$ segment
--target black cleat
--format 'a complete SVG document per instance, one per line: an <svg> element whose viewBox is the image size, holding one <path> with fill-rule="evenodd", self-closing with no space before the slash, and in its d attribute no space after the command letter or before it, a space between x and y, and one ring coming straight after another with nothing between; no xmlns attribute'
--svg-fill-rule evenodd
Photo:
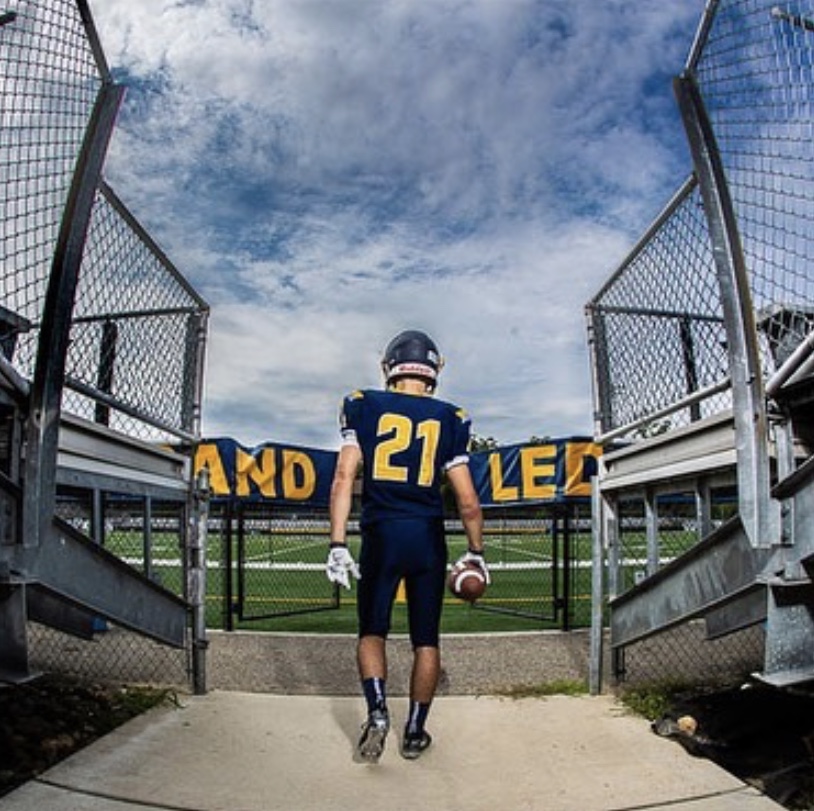
<svg viewBox="0 0 814 811"><path fill-rule="evenodd" d="M423 732L416 736L410 736L405 734L402 740L401 755L406 759L417 759L432 744L432 738L427 732Z"/></svg>

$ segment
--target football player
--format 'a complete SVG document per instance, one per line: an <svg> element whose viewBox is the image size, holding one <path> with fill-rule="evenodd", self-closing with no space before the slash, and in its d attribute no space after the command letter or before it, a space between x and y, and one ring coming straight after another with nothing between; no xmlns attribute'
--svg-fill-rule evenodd
<svg viewBox="0 0 814 811"><path fill-rule="evenodd" d="M481 566L488 581L489 577L483 555L483 522L481 506L468 466L470 422L464 410L433 397L443 362L435 342L422 331L410 330L398 334L387 346L381 363L386 389L355 391L344 399L340 415L341 445L331 492L330 516L331 540L326 572L329 580L350 589L352 575L358 579L358 668L369 713L357 747L362 759L374 763L381 757L390 725L386 692L387 665L386 650L392 607L400 582L404 580L413 657L410 685L410 707L399 751L407 759L418 758L432 741L424 726L440 675L439 627L446 580L448 555L444 531L443 481L450 484L468 541L468 550L460 560L471 560ZM360 467L362 480L360 528L362 540L358 567L347 547L346 528L351 509L354 482Z"/></svg>

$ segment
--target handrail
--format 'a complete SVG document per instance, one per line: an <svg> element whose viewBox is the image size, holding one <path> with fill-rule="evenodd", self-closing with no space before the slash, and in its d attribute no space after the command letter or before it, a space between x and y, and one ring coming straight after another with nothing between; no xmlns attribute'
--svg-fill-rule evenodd
<svg viewBox="0 0 814 811"><path fill-rule="evenodd" d="M814 352L814 330L812 330L768 381L765 390L768 397L774 398L782 387Z"/></svg>
<svg viewBox="0 0 814 811"><path fill-rule="evenodd" d="M660 419L723 391L731 387L731 381L728 377L707 387L700 389L685 397L661 409L634 421L618 427L596 437L595 440L599 445L621 436L656 419Z"/></svg>

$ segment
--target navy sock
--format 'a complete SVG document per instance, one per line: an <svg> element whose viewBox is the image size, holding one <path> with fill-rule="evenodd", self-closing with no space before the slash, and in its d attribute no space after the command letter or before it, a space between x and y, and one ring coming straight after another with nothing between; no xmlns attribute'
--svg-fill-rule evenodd
<svg viewBox="0 0 814 811"><path fill-rule="evenodd" d="M373 677L362 680L362 686L369 713L376 709L386 709L386 693L385 680L377 677Z"/></svg>
<svg viewBox="0 0 814 811"><path fill-rule="evenodd" d="M408 719L405 730L405 734L409 737L419 737L423 734L425 724L430 708L430 703L421 703L411 700L410 703Z"/></svg>

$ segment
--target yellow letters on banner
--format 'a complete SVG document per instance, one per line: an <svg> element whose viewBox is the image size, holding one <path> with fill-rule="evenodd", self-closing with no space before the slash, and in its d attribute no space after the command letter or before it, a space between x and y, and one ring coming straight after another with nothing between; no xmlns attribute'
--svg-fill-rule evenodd
<svg viewBox="0 0 814 811"><path fill-rule="evenodd" d="M544 484L538 480L545 478L552 480L556 472L556 461L557 449L555 445L549 444L545 445L534 445L523 447L520 451L521 470L523 487L523 498L528 499L552 499L556 497L556 482L552 481ZM541 464L545 460L549 460L550 464Z"/></svg>
<svg viewBox="0 0 814 811"><path fill-rule="evenodd" d="M523 446L519 451L520 487L506 485L500 452L496 451L489 454L490 479L493 502L511 502L523 500L552 500L556 498L558 485L556 464L558 445L552 444ZM601 446L592 442L576 442L566 441L564 458L565 478L559 484L562 488L562 495L569 497L585 497L591 494L591 481L586 481L585 464L587 458L599 458L603 452Z"/></svg>
<svg viewBox="0 0 814 811"><path fill-rule="evenodd" d="M489 459L490 477L492 489L492 497L495 502L508 501L516 501L519 497L519 488L505 486L503 482L503 473L501 463L501 458L499 453L495 452L490 454Z"/></svg>
<svg viewBox="0 0 814 811"><path fill-rule="evenodd" d="M566 468L565 495L569 497L583 497L591 495L591 485L590 480L586 481L585 469L585 462L587 458L599 459L602 454L602 446L592 442L568 442L566 446L566 457L565 464Z"/></svg>
<svg viewBox="0 0 814 811"><path fill-rule="evenodd" d="M273 448L265 448L261 450L260 459L236 447L235 468L235 487L236 495L246 497L250 495L250 481L256 484L261 494L267 498L276 498L275 478L276 472L275 454Z"/></svg>
<svg viewBox="0 0 814 811"><path fill-rule="evenodd" d="M251 482L255 485L262 496L271 499L277 498L279 491L285 499L301 501L309 500L316 489L317 477L313 460L305 452L270 447L261 449L257 457L236 446L234 463L235 477L235 496L248 497L251 493ZM195 472L205 467L209 468L211 493L216 496L230 495L230 487L225 467L217 443L200 443L195 454Z"/></svg>
<svg viewBox="0 0 814 811"><path fill-rule="evenodd" d="M590 441L552 441L547 444L522 446L518 451L519 485L507 485L500 451L490 452L488 460L492 502L497 503L552 500L560 496L567 498L589 497L591 493L590 475L602 453L602 446ZM318 489L316 462L305 451L272 446L261 448L253 454L234 446L234 496L251 497L253 486L262 497L269 499L283 498L294 501L308 501ZM210 474L210 485L214 496L232 495L226 467L217 442L204 442L197 447L195 458L195 471L207 467ZM558 449L564 444L561 476L557 470Z"/></svg>
<svg viewBox="0 0 814 811"><path fill-rule="evenodd" d="M283 450L283 491L286 498L293 500L306 500L311 497L316 487L316 471L312 460L306 453L290 450Z"/></svg>
<svg viewBox="0 0 814 811"><path fill-rule="evenodd" d="M194 465L196 474L205 467L209 469L209 482L213 495L218 496L229 495L230 491L228 479L220 455L218 447L215 443L201 443L196 450Z"/></svg>

